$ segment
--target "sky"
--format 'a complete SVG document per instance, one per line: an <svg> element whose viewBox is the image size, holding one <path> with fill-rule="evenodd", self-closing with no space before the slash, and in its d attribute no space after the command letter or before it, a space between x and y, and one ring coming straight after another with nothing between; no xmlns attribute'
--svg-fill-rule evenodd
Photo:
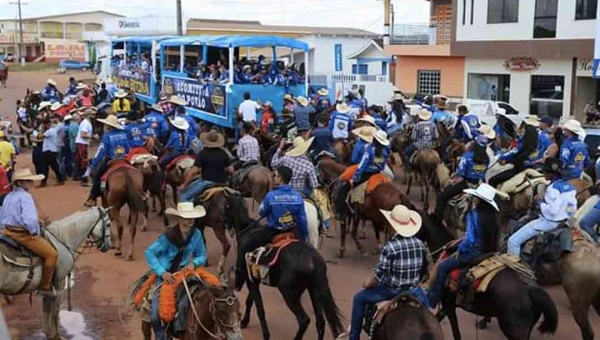
<svg viewBox="0 0 600 340"><path fill-rule="evenodd" d="M382 33L383 29L383 0L214 0L182 0L184 16L190 18L222 19L227 20L257 20L265 24L283 25L352 27ZM82 0L78 1L68 0L21 0L23 17L63 14L83 11L104 10L132 17L148 15L175 15L176 7L176 0ZM394 7L396 23L426 23L429 19L429 2L424 0L392 0ZM9 4L18 0L0 0L0 18L14 18L17 13L17 6Z"/></svg>

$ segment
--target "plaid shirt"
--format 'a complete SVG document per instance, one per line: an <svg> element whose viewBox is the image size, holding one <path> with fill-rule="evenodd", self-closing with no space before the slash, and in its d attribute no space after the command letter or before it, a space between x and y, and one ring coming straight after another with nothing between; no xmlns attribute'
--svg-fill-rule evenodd
<svg viewBox="0 0 600 340"><path fill-rule="evenodd" d="M310 187L314 189L318 187L318 183L316 169L309 159L305 155L297 157L292 157L284 155L280 149L278 149L272 158L271 165L274 169L281 166L289 167L293 172L293 174L289 184L296 190L301 191L307 186L307 180Z"/></svg>
<svg viewBox="0 0 600 340"><path fill-rule="evenodd" d="M379 283L397 289L405 288L408 286L416 285L420 282L421 276L421 272L425 259L426 254L424 244L418 238L414 237L406 238L396 235L383 245L378 264L374 268L375 277Z"/></svg>
<svg viewBox="0 0 600 340"><path fill-rule="evenodd" d="M415 125L412 134L412 139L419 150L426 149L434 149L436 140L439 138L439 133L437 127L433 122L429 121L421 121Z"/></svg>
<svg viewBox="0 0 600 340"><path fill-rule="evenodd" d="M245 161L258 161L260 158L260 152L259 145L257 139L249 135L246 135L239 140L238 143L237 155L240 160Z"/></svg>

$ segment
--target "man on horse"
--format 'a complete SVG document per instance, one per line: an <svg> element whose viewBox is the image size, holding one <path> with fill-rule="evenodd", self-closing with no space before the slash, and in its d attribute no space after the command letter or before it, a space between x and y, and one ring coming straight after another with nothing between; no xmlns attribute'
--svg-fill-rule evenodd
<svg viewBox="0 0 600 340"><path fill-rule="evenodd" d="M144 121L154 132L155 137L164 145L166 144L170 135L169 133L170 129L169 124L165 117L163 115L163 109L156 104L153 104L150 111L144 118Z"/></svg>
<svg viewBox="0 0 600 340"><path fill-rule="evenodd" d="M298 133L298 129L297 125L295 121L294 114L289 110L284 108L281 114L283 121L279 124L278 129L278 135L283 139L292 140L296 137Z"/></svg>
<svg viewBox="0 0 600 340"><path fill-rule="evenodd" d="M391 136L401 129L403 125L403 118L407 113L406 111L407 109L403 101L404 99L402 95L397 93L387 102L390 104L390 108L387 114L386 121L387 126L385 131L386 131L389 137Z"/></svg>
<svg viewBox="0 0 600 340"><path fill-rule="evenodd" d="M310 132L310 136L315 138L311 146L310 152L314 160L321 152L325 151L333 153L332 146L333 141L334 141L331 130L328 127L328 123L326 115L324 113L318 115L317 122L317 128Z"/></svg>
<svg viewBox="0 0 600 340"><path fill-rule="evenodd" d="M291 232L303 241L308 240L308 234L307 219L302 195L290 185L294 171L288 167L284 166L279 166L274 173L274 182L275 188L268 193L265 197L259 208L259 215L267 220L267 225L249 234L245 241L241 244L236 264L235 289L240 291L245 281L246 276L245 263L245 254L250 252L269 243L276 235Z"/></svg>
<svg viewBox="0 0 600 340"><path fill-rule="evenodd" d="M561 178L561 160L548 158L544 164L543 170L547 180L553 181L546 190L544 198L540 205L540 217L528 223L513 234L508 240L508 254L520 256L521 246L530 239L539 235L544 232L549 232L555 230L560 224L573 216L577 209L577 191L572 185L568 183L568 178Z"/></svg>
<svg viewBox="0 0 600 340"><path fill-rule="evenodd" d="M469 113L469 107L465 104L460 104L457 108L458 115L458 119L455 126L453 138L455 138L463 142L467 142L476 138L479 134L479 128L481 127L481 123L477 114Z"/></svg>
<svg viewBox="0 0 600 340"><path fill-rule="evenodd" d="M439 132L435 123L431 121L432 113L428 109L423 109L418 113L419 121L413 129L411 137L412 143L406 150L404 154L405 161L404 163L406 168L411 168L411 159L417 150L430 149L434 149L439 138Z"/></svg>
<svg viewBox="0 0 600 340"><path fill-rule="evenodd" d="M541 155L544 155L546 151L552 143L552 139L550 137L550 131L553 125L553 120L550 116L545 116L540 120L539 139L539 143L540 145L539 150Z"/></svg>
<svg viewBox="0 0 600 340"><path fill-rule="evenodd" d="M77 93L78 92L77 87L77 83L74 77L70 77L69 80L69 84L67 88L64 93L65 97L70 96L75 96Z"/></svg>
<svg viewBox="0 0 600 340"><path fill-rule="evenodd" d="M382 130L377 130L373 136L373 140L366 147L355 173L350 181L350 185L357 185L365 182L373 175L379 173L384 170L388 159L391 153L390 142L388 141L386 133Z"/></svg>
<svg viewBox="0 0 600 340"><path fill-rule="evenodd" d="M0 210L0 229L3 235L12 239L31 252L44 260L39 290L40 293L47 296L56 296L52 283L55 270L58 258L58 254L56 250L45 238L40 235L40 229L39 220L43 220L45 225L49 223L47 216L42 217L38 215L38 211L35 200L29 192L34 186L34 181L44 179L44 175L33 175L29 169L20 169L15 171L13 178L13 189L5 198Z"/></svg>
<svg viewBox="0 0 600 340"><path fill-rule="evenodd" d="M153 273L157 276L156 285L176 283L174 274L182 270L193 270L197 267L206 265L207 254L202 232L193 227L195 219L201 218L207 214L202 206L195 206L190 202L179 202L176 209L170 208L166 209L165 214L177 217L178 224L163 234L146 249L145 254L148 265ZM156 289L152 298L151 323L157 340L170 339L166 332L159 315L159 305L158 301L160 289Z"/></svg>
<svg viewBox="0 0 600 340"><path fill-rule="evenodd" d="M448 123L454 121L454 116L450 112L446 111L446 104L447 98L444 96L438 95L434 97L435 107L431 120L434 124L441 123L447 126Z"/></svg>
<svg viewBox="0 0 600 340"><path fill-rule="evenodd" d="M572 119L568 119L562 126L562 130L565 137L560 149L560 159L563 179L566 180L580 178L584 172L584 169L589 166L591 162L587 146L580 138L581 135L584 131L579 121Z"/></svg>
<svg viewBox="0 0 600 340"><path fill-rule="evenodd" d="M190 146L190 138L188 132L189 125L187 121L181 117L177 117L177 118L170 120L171 124L174 128L171 132L169 138L165 147L167 153L161 158L159 162L160 166L164 169L174 160L178 157L186 153Z"/></svg>
<svg viewBox="0 0 600 340"><path fill-rule="evenodd" d="M126 131L128 135L131 148L140 148L144 147L145 142L144 135L144 130L143 123L142 125L138 119L137 111L130 111L127 115L126 122L124 126L124 130Z"/></svg>
<svg viewBox="0 0 600 340"><path fill-rule="evenodd" d="M91 207L96 206L96 200L101 194L101 178L108 169L110 160L126 158L131 148L128 136L115 115L110 115L105 119L99 119L97 120L107 126L107 130L103 137L96 154L91 163L91 168L95 170L94 174L92 186L89 196L84 206Z"/></svg>
<svg viewBox="0 0 600 340"><path fill-rule="evenodd" d="M41 97L43 101L47 101L52 103L59 102L60 100L60 94L57 88L56 87L57 83L53 79L49 79L47 80L47 84L46 86L41 93Z"/></svg>
<svg viewBox="0 0 600 340"><path fill-rule="evenodd" d="M282 156L285 139L281 140L278 150L274 154L270 165L274 168L282 166L292 169L292 176L289 184L295 189L302 193L307 197L311 196L314 189L318 188L319 184L318 182L316 169L306 154L314 140L314 136L307 140L301 137L295 137L293 144L293 148Z"/></svg>
<svg viewBox="0 0 600 340"><path fill-rule="evenodd" d="M175 117L180 117L184 119L188 123L189 127L187 131L191 143L196 139L198 139L200 131L200 128L197 122L188 114L187 113L184 106L176 106L175 113Z"/></svg>
<svg viewBox="0 0 600 340"><path fill-rule="evenodd" d="M241 137L238 143L237 153L238 161L234 166L235 170L241 168L248 162L252 162L257 164L260 158L260 149L259 144L257 139L251 135L253 129L250 123L243 122L241 132L240 130Z"/></svg>
<svg viewBox="0 0 600 340"><path fill-rule="evenodd" d="M334 140L341 139L347 140L349 138L349 134L352 129L352 121L348 113L350 109L348 105L343 103L337 105L335 110L332 114L329 121L329 129L331 133Z"/></svg>
<svg viewBox="0 0 600 340"><path fill-rule="evenodd" d="M383 301L390 300L402 293L410 293L427 307L424 291L418 286L422 278L427 272L428 265L426 248L422 241L415 237L422 225L422 220L419 214L402 205L396 205L392 211L380 210L397 234L382 245L379 261L374 268L374 275L363 284L364 289L357 293L353 299L351 325L350 329L349 340L360 340L366 308L370 305L376 304Z"/></svg>
<svg viewBox="0 0 600 340"><path fill-rule="evenodd" d="M513 142L516 138L516 125L510 116L506 114L506 110L499 107L496 111L496 123L493 128L500 142L504 141L509 142ZM507 147L506 145L502 145L498 144L498 149Z"/></svg>

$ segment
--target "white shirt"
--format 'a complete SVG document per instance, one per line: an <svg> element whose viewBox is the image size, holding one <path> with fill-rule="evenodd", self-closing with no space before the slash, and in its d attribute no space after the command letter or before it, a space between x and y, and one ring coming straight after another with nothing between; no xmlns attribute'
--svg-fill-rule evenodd
<svg viewBox="0 0 600 340"><path fill-rule="evenodd" d="M546 190L544 200L540 205L541 215L547 220L557 222L568 219L574 215L577 209L577 191L567 182L560 180L552 183Z"/></svg>
<svg viewBox="0 0 600 340"><path fill-rule="evenodd" d="M82 132L85 132L91 139L93 128L91 122L87 119L83 119L80 124L78 133L75 142L76 144L80 144L89 145L89 143L90 139L83 139L81 136Z"/></svg>
<svg viewBox="0 0 600 340"><path fill-rule="evenodd" d="M245 100L240 104L239 108L239 112L242 116L243 121L247 122L254 121L256 122L256 119L257 115L256 110L260 109L260 105L256 102L252 100Z"/></svg>

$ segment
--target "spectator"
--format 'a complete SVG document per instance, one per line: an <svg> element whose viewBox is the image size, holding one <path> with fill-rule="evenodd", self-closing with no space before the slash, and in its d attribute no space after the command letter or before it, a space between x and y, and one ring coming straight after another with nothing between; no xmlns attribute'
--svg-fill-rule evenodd
<svg viewBox="0 0 600 340"><path fill-rule="evenodd" d="M244 92L244 101L240 104L239 109L239 116L242 120L244 122L250 123L254 129L256 127L257 115L257 110L260 109L260 105L255 101L251 100L251 96L249 92Z"/></svg>
<svg viewBox="0 0 600 340"><path fill-rule="evenodd" d="M314 121L314 117L316 112L314 108L310 106L308 101L304 96L300 96L296 99L297 105L294 106L293 112L295 116L296 122L298 128L298 132L302 133L301 132L310 130L311 122Z"/></svg>

